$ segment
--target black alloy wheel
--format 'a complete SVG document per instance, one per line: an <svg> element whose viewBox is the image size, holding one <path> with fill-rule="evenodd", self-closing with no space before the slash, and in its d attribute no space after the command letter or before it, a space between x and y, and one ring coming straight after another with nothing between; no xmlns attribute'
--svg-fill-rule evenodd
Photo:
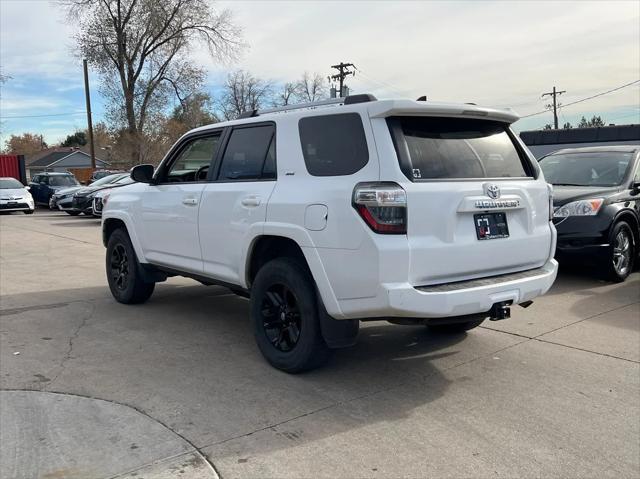
<svg viewBox="0 0 640 479"><path fill-rule="evenodd" d="M317 296L315 284L307 267L299 260L287 257L272 260L260 268L251 286L251 316L255 338L261 353L272 366L290 373L296 373L319 367L327 361L331 352L324 340L320 328Z"/></svg>
<svg viewBox="0 0 640 479"><path fill-rule="evenodd" d="M126 230L118 228L109 236L105 260L106 272L110 290L114 298L119 302L125 304L137 304L145 302L153 293L155 286L155 282L146 282L141 270L142 266L140 265Z"/></svg>
<svg viewBox="0 0 640 479"><path fill-rule="evenodd" d="M285 284L274 284L263 294L261 311L263 318L263 325L266 336L276 349L283 352L288 352L295 348L299 340L302 326L301 315L296 296Z"/></svg>
<svg viewBox="0 0 640 479"><path fill-rule="evenodd" d="M129 267L130 269L129 260L124 245L118 244L111 250L110 266L111 264L111 276L113 280L113 283L119 291L124 291L127 289L129 276Z"/></svg>

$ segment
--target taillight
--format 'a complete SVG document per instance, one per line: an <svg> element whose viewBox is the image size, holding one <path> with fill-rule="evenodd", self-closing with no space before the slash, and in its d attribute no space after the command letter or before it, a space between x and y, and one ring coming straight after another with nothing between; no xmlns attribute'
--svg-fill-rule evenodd
<svg viewBox="0 0 640 479"><path fill-rule="evenodd" d="M552 221L554 216L553 192L553 185L548 183L547 184L548 192L549 212L549 221Z"/></svg>
<svg viewBox="0 0 640 479"><path fill-rule="evenodd" d="M394 183L365 183L357 185L354 190L353 205L363 219L372 230L381 234L406 234L407 228L407 205L406 192L398 185Z"/></svg>

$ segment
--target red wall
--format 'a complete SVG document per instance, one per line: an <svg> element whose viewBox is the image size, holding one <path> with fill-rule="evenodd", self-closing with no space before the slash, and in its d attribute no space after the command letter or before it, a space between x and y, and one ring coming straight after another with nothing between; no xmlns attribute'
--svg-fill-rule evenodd
<svg viewBox="0 0 640 479"><path fill-rule="evenodd" d="M0 155L0 177L12 177L24 183L26 180L24 173L24 160L22 155Z"/></svg>

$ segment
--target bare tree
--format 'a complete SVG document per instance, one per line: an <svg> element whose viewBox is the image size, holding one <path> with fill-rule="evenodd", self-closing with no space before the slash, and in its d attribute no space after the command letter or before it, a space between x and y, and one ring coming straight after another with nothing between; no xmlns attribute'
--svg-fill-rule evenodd
<svg viewBox="0 0 640 479"><path fill-rule="evenodd" d="M102 76L102 90L110 107L108 117L112 123L123 127L130 143L131 163L140 163L144 141L142 137L151 119L164 109L168 98L175 95L181 102L199 88L204 78L204 70L193 63L189 54L196 43L204 44L214 58L222 60L232 58L242 46L239 29L234 27L229 10L215 11L207 0L59 0L67 9L70 21L80 26L76 39L79 51Z"/></svg>
<svg viewBox="0 0 640 479"><path fill-rule="evenodd" d="M306 71L297 83L296 92L296 99L301 102L312 102L320 100L326 97L326 88L324 83L324 79L319 73L310 74Z"/></svg>
<svg viewBox="0 0 640 479"><path fill-rule="evenodd" d="M298 83L287 82L280 86L280 89L276 92L275 97L273 100L273 105L277 107L278 106L286 106L290 104L298 97L299 91L299 87Z"/></svg>
<svg viewBox="0 0 640 479"><path fill-rule="evenodd" d="M244 70L237 70L228 75L224 86L224 90L220 99L219 105L223 118L228 120L237 118L242 112L259 109L265 105L269 100L272 93L272 83L256 77Z"/></svg>

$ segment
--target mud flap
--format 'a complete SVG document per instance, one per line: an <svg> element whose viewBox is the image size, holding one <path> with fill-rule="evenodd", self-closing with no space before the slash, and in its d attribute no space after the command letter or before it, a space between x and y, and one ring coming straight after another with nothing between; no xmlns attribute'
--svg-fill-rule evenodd
<svg viewBox="0 0 640 479"><path fill-rule="evenodd" d="M328 347L334 349L343 348L353 346L356 342L359 329L359 320L347 319L336 320L328 314L324 306L319 293L316 291L318 301L318 316L323 338Z"/></svg>

